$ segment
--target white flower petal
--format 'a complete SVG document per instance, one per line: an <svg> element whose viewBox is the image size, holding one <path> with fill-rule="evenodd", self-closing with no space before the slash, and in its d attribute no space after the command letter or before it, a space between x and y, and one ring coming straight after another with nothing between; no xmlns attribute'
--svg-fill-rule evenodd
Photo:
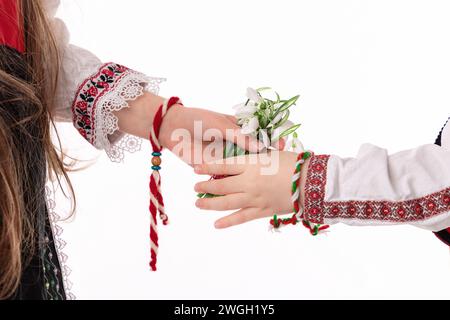
<svg viewBox="0 0 450 320"><path fill-rule="evenodd" d="M249 119L246 122L242 127L241 133L244 134L250 134L256 132L259 127L259 122L257 117L253 117Z"/></svg>
<svg viewBox="0 0 450 320"><path fill-rule="evenodd" d="M246 108L251 106L252 107L257 105L253 102L249 101L246 105L246 103L241 103L236 105L232 107L234 110L238 110L242 108Z"/></svg>
<svg viewBox="0 0 450 320"><path fill-rule="evenodd" d="M248 118L253 117L254 113L257 111L257 107L255 106L249 105L251 106L244 106L238 109L236 109L235 116L239 118Z"/></svg>
<svg viewBox="0 0 450 320"><path fill-rule="evenodd" d="M262 97L260 96L256 90L252 88L248 88L247 91L247 95L248 99L257 103L259 103L263 101Z"/></svg>
<svg viewBox="0 0 450 320"><path fill-rule="evenodd" d="M263 129L259 131L261 139L262 142L265 147L268 148L270 147L270 141L269 137L267 133L267 130Z"/></svg>

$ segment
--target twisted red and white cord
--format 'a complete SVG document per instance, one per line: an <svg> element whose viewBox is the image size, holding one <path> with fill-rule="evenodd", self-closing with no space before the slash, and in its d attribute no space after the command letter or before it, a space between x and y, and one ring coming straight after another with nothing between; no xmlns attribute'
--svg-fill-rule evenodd
<svg viewBox="0 0 450 320"><path fill-rule="evenodd" d="M307 151L299 154L295 165L295 170L293 175L291 179L291 186L292 184L291 193L292 193L291 200L293 204L294 214L289 218L278 218L276 214L270 222L270 229L272 230L279 231L279 228L290 224L295 225L301 221L303 226L309 229L310 233L314 236L321 233L330 227L327 225L318 225L320 224L313 225L309 222L304 220L303 210L300 206L300 184L301 168L305 161L313 155L312 151Z"/></svg>
<svg viewBox="0 0 450 320"><path fill-rule="evenodd" d="M150 241L151 257L150 266L152 271L156 271L157 255L159 246L158 241L157 218L158 212L163 225L167 225L169 221L164 209L164 203L161 190L161 177L159 172L161 168L161 153L163 148L159 142L159 136L162 123L164 117L170 109L172 107L177 104L182 106L180 99L176 97L172 97L164 102L159 108L155 115L149 138L153 150L151 164L152 162L152 173L150 179L150 203L149 207L150 215Z"/></svg>

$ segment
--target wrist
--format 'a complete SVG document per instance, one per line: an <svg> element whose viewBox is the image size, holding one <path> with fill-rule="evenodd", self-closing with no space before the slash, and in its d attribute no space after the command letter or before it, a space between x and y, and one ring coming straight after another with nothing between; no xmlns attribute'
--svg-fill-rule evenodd
<svg viewBox="0 0 450 320"><path fill-rule="evenodd" d="M306 184L307 176L308 171L311 158L308 158L302 166L302 168L300 174L300 185L299 183L300 193L299 199L300 203L300 207L303 211L305 203L305 188Z"/></svg>
<svg viewBox="0 0 450 320"><path fill-rule="evenodd" d="M178 129L183 128L182 119L183 121L183 112L185 108L180 104L175 104L167 113L165 117L163 122L162 122L159 136L160 144L164 147L170 149L172 146L171 141L171 137L173 132Z"/></svg>

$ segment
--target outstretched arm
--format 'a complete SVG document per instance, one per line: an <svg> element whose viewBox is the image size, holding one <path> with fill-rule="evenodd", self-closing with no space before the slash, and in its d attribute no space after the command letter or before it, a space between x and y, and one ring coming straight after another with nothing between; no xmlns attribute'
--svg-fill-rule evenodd
<svg viewBox="0 0 450 320"><path fill-rule="evenodd" d="M450 227L450 149L431 144L389 155L386 150L370 144L363 144L355 158L341 158L335 155L315 155L304 164L301 175L301 203L304 210L304 219L311 222L323 224L346 223L352 225L377 225L408 224L434 231ZM241 210L216 222L218 227L227 227L258 218L279 214L293 212L290 196L290 184L297 155L287 152L269 154L266 159L260 156L251 156L239 159L226 159L225 163L201 165L196 168L197 172L203 174L219 173L231 176L225 179L202 182L196 185L196 191L207 192L226 195L215 199L200 199L196 205L203 209L216 210ZM278 163L273 175L264 175L262 170L268 163Z"/></svg>
<svg viewBox="0 0 450 320"><path fill-rule="evenodd" d="M91 144L100 150L105 150L112 161L121 162L124 158L125 151L132 152L139 151L141 144L141 138L148 139L154 116L164 100L159 94L159 87L164 79L149 76L113 62L104 63L92 53L76 46L69 44L69 34L65 25L62 21L53 17L60 2L47 0L43 2L59 48L61 65L53 115L56 121L72 122L80 134ZM161 126L160 143L171 150L181 142L184 149L193 149L195 144L203 146L211 142L206 138L203 142L203 134L206 130L214 128L219 130L222 137L237 143L247 149L256 151L258 147L257 142L241 135L236 124L234 117L206 110L193 108L184 108L178 105L170 109ZM190 135L190 139L178 140L171 139L172 133L177 129L186 129ZM201 137L194 137L194 121L200 121L202 125ZM192 164L194 159L191 151L177 155L187 162ZM227 128L234 133L225 135ZM204 159L195 159L200 162Z"/></svg>

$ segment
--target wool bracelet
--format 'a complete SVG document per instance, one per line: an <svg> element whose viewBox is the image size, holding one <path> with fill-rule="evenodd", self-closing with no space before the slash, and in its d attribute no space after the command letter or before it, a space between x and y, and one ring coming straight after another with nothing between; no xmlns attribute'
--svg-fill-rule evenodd
<svg viewBox="0 0 450 320"><path fill-rule="evenodd" d="M167 225L169 221L164 209L164 203L161 191L161 179L159 171L161 170L161 153L163 148L159 142L159 136L162 123L164 116L166 115L170 108L177 104L182 105L180 99L176 97L171 97L162 104L155 115L150 133L150 141L153 148L151 164L152 173L150 179L150 203L149 207L150 215L150 237L151 257L150 266L152 271L156 271L157 255L159 246L158 242L157 219L158 212L163 225Z"/></svg>
<svg viewBox="0 0 450 320"><path fill-rule="evenodd" d="M295 170L291 180L292 180L291 194L292 192L291 200L293 203L294 214L290 218L286 218L282 219L277 217L277 215L274 215L273 219L270 220L271 227L274 229L278 229L282 226L288 225L290 224L295 225L302 220L302 225L308 229L313 236L317 235L322 231L330 227L327 225L316 225L312 226L310 222L304 220L302 209L300 207L300 183L301 169L306 160L314 155L311 151L307 151L299 154L296 161Z"/></svg>

